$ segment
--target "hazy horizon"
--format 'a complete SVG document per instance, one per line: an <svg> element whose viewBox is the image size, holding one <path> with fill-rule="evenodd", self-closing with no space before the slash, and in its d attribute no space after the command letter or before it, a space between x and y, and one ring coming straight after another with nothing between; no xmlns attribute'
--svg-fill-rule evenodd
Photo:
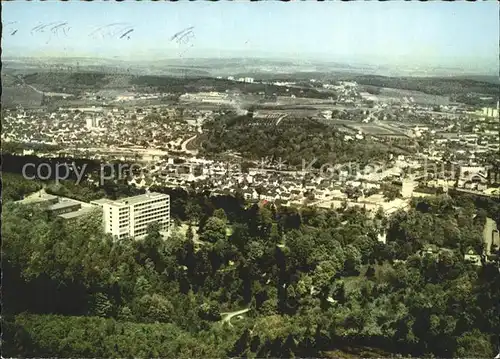
<svg viewBox="0 0 500 359"><path fill-rule="evenodd" d="M470 3L466 2L330 2L316 3L306 2L290 3L272 2L238 3L223 2L209 3L191 2L179 3L125 2L117 4L108 2L3 2L3 57L88 57L130 60L152 60L190 58L241 58L286 59L290 61L313 61L392 66L457 68L467 72L498 73L498 43L499 15L497 2ZM177 41L184 35L183 41Z"/></svg>

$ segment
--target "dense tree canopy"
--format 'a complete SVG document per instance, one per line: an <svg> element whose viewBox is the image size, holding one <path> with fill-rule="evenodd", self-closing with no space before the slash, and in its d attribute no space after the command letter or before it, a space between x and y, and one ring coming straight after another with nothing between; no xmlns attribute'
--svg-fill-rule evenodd
<svg viewBox="0 0 500 359"><path fill-rule="evenodd" d="M215 154L230 150L242 153L244 157L259 160L266 158L280 159L290 165L301 167L304 160L307 167L311 162L314 169L324 164L335 165L355 160L361 166L371 160L383 158L391 151L380 143L369 140L357 141L344 141L344 135L333 128L318 121L310 119L284 119L277 124L275 120L253 119L247 116L230 117L205 124L205 138L203 149L210 154ZM392 152L398 152L398 149L391 149Z"/></svg>
<svg viewBox="0 0 500 359"><path fill-rule="evenodd" d="M49 218L41 207L4 203L2 214L3 253L3 349L6 356L111 357L321 357L331 351L370 347L384 352L418 356L431 355L444 357L477 356L493 357L500 330L500 275L497 262L484 261L480 267L463 260L469 249L481 251L482 216L471 199L440 196L414 200L409 211L397 213L385 222L382 215L369 216L363 209L329 210L250 205L236 198L222 200L202 195L179 192L176 198L180 222L191 219L190 236L176 229L168 238L162 238L156 225L150 226L146 239L114 241L102 232L99 212L71 221ZM247 308L248 312L227 321L225 314ZM188 214L180 211L187 202L199 207ZM377 235L387 231L387 243L378 242ZM432 253L425 251L429 246L435 248Z"/></svg>

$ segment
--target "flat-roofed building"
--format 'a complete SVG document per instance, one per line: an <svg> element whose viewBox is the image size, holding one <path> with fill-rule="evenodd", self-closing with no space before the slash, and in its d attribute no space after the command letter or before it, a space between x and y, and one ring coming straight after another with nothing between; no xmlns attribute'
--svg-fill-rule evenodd
<svg viewBox="0 0 500 359"><path fill-rule="evenodd" d="M58 203L59 199L58 197L44 192L40 192L39 195L28 197L18 201L16 201L16 203L25 204L38 204L48 206Z"/></svg>
<svg viewBox="0 0 500 359"><path fill-rule="evenodd" d="M473 250L470 250L469 252L464 255L464 260L469 262L477 266L481 266L482 265L481 260L481 256L477 254L475 254Z"/></svg>
<svg viewBox="0 0 500 359"><path fill-rule="evenodd" d="M119 239L130 237L138 239L146 236L148 226L152 223L157 222L160 226L160 230L166 234L170 228L170 199L169 195L152 192L141 195L126 198L114 201L105 199L90 202L91 204L101 207L103 212L103 222L105 232L110 234Z"/></svg>
<svg viewBox="0 0 500 359"><path fill-rule="evenodd" d="M406 179L402 181L402 185L401 194L403 198L411 198L413 195L416 185L415 181L414 181L410 179Z"/></svg>
<svg viewBox="0 0 500 359"><path fill-rule="evenodd" d="M93 209L91 208L85 207L87 208L82 208L76 211L69 212L60 214L57 216L65 220L71 220L76 219L91 213Z"/></svg>
<svg viewBox="0 0 500 359"><path fill-rule="evenodd" d="M102 209L103 205L106 204L113 203L114 201L109 199L105 199L105 198L103 199L95 200L90 202L90 204L94 206L99 207Z"/></svg>
<svg viewBox="0 0 500 359"><path fill-rule="evenodd" d="M58 202L48 207L47 210L51 215L55 216L63 214L72 212L77 211L82 208L81 203L69 199L65 199Z"/></svg>
<svg viewBox="0 0 500 359"><path fill-rule="evenodd" d="M61 197L45 193L46 191L42 190L37 193L33 194L22 200L15 202L24 205L36 205L40 206L52 217L58 217L64 219L71 219L79 217L89 213L92 208L88 203L83 202L64 197Z"/></svg>

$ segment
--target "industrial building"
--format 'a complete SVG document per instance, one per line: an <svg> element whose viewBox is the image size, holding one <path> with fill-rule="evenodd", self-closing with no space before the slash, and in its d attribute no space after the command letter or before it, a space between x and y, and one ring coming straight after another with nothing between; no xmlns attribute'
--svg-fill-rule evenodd
<svg viewBox="0 0 500 359"><path fill-rule="evenodd" d="M145 194L113 201L106 199L101 199L90 203L103 209L103 223L105 232L111 234L118 239L123 239L129 237L137 239L145 237L147 233L147 229L150 224L156 222L160 224L161 232L168 233L170 228L170 197L165 194L151 192Z"/></svg>
<svg viewBox="0 0 500 359"><path fill-rule="evenodd" d="M188 93L181 95L179 99L182 101L195 102L213 103L220 104L228 104L232 103L231 99L228 94L213 91L213 92Z"/></svg>

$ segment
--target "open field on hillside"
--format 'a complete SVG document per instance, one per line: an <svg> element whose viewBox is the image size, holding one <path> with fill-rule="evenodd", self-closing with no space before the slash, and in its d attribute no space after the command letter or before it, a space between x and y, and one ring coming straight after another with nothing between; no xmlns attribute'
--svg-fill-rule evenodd
<svg viewBox="0 0 500 359"><path fill-rule="evenodd" d="M17 86L3 86L2 89L1 100L2 106L15 106L19 105L27 107L36 107L41 105L42 101L42 95L31 88L22 84Z"/></svg>

